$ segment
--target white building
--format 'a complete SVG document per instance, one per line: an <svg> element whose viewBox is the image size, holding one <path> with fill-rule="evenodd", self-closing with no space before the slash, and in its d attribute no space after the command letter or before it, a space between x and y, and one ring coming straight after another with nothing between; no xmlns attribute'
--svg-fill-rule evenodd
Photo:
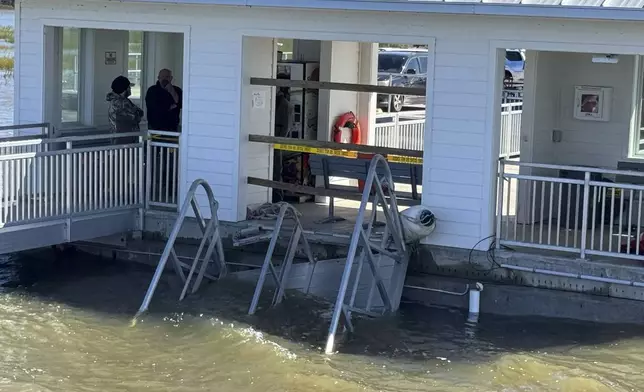
<svg viewBox="0 0 644 392"><path fill-rule="evenodd" d="M505 48L525 48L527 54L520 162L560 165L586 165L616 168L621 160L637 162L644 152L640 149L641 57L644 53L644 12L639 1L567 1L415 2L392 0L351 1L327 0L134 0L112 1L84 0L23 0L16 3L16 80L15 119L18 124L50 122L61 132L106 126L105 95L114 76L128 73L127 54L131 32L143 32L142 87L153 84L159 68L171 68L184 92L180 161L180 195L184 195L192 181L202 177L210 183L220 204L220 219L233 222L245 220L247 206L271 200L269 190L246 184L246 176L267 177L271 174L271 146L248 142L248 134L270 134L273 115L271 102L252 108L253 93L263 93L270 100L272 87L250 86L250 77L275 78L276 38L320 41L320 79L335 82L373 83L376 42L389 42L428 45L426 118L424 143L422 203L436 213L439 223L428 243L447 247L487 249L497 229L497 177ZM320 130L329 129L334 117L350 108L366 119L373 115L373 99L350 92L321 92ZM575 86L609 87L597 92L607 99L605 116L591 121L574 118ZM565 246L548 233L548 239L516 240L511 233L500 237L512 243L577 252L581 245ZM546 226L557 218L556 211L562 211L557 184L536 215L546 212ZM77 109L68 102L62 77L78 72ZM608 53L618 56L616 65L591 61ZM62 60L64 50L79 51L78 63ZM539 183L550 184L559 174L543 170ZM518 229L531 217L525 209L535 198L518 204L524 215ZM507 218L498 227L510 231L515 221ZM522 185L535 179L524 177ZM541 184L534 194L541 195Z"/></svg>

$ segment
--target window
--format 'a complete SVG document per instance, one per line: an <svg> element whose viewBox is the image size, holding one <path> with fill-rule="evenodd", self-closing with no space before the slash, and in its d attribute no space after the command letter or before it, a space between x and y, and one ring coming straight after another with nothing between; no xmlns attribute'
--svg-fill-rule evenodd
<svg viewBox="0 0 644 392"><path fill-rule="evenodd" d="M379 53L378 58L378 71L381 72L396 73L400 73L408 57L389 53Z"/></svg>
<svg viewBox="0 0 644 392"><path fill-rule="evenodd" d="M426 74L427 72L427 62L428 58L426 57L419 57L420 66L420 70L422 74Z"/></svg>
<svg viewBox="0 0 644 392"><path fill-rule="evenodd" d="M644 89L640 89L640 96L638 101L639 107L635 109L639 117L637 121L636 126L634 130L634 143L633 150L631 155L635 156L639 158L644 158L644 97L642 94L644 93Z"/></svg>
<svg viewBox="0 0 644 392"><path fill-rule="evenodd" d="M508 61L515 62L522 62L523 60L523 58L520 52L518 51L506 51L506 58Z"/></svg>
<svg viewBox="0 0 644 392"><path fill-rule="evenodd" d="M61 119L62 123L80 123L79 109L80 105L80 60L81 34L80 29L74 28L62 28L62 72Z"/></svg>
<svg viewBox="0 0 644 392"><path fill-rule="evenodd" d="M644 56L636 56L635 66L639 69L637 69L639 77L634 87L635 91L633 93L636 98L632 112L635 115L630 132L631 145L627 155L630 158L644 159L644 76L644 68L642 62L644 60Z"/></svg>
<svg viewBox="0 0 644 392"><path fill-rule="evenodd" d="M131 99L136 100L141 100L143 77L143 59L142 54L144 49L143 46L143 31L129 31L128 50L128 79L136 85L131 88Z"/></svg>
<svg viewBox="0 0 644 392"><path fill-rule="evenodd" d="M420 64L418 60L418 58L412 58L407 65L406 70L406 72L410 73L408 72L411 70L415 71L412 73L416 74L420 74Z"/></svg>

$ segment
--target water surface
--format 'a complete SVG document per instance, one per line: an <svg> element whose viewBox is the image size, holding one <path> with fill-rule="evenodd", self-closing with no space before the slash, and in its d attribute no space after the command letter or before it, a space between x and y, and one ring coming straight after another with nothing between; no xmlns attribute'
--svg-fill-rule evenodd
<svg viewBox="0 0 644 392"><path fill-rule="evenodd" d="M131 328L130 319L138 307L153 271L148 267L79 255L69 256L54 262L48 253L37 257L10 258L0 264L0 279L5 282L0 297L0 390L5 391L235 391L486 391L644 391L644 343L642 327L611 326L543 319L514 319L483 316L477 326L468 325L460 312L404 304L399 315L377 320L361 320L356 324L360 333L339 346L337 355L325 356L321 352L327 330L330 309L327 304L293 295L277 309L260 309L255 317L245 316L253 288L233 281L209 285L198 295L177 303L178 292L168 274L153 302L150 312Z"/></svg>

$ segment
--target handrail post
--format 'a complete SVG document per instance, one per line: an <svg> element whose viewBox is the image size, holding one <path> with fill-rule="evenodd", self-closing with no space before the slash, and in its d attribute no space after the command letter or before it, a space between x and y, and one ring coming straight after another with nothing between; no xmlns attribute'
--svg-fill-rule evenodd
<svg viewBox="0 0 644 392"><path fill-rule="evenodd" d="M501 249L502 230L503 208L504 186L504 181L505 163L503 158L499 162L497 181L498 200L497 201L496 224L496 249ZM509 191L508 198L510 194Z"/></svg>
<svg viewBox="0 0 644 392"><path fill-rule="evenodd" d="M66 213L68 217L67 220L66 234L68 243L71 239L71 217L73 209L72 204L72 194L73 190L72 183L72 164L73 160L72 153L72 142L67 140L66 145L66 172L64 178L66 193Z"/></svg>
<svg viewBox="0 0 644 392"><path fill-rule="evenodd" d="M144 136L142 134L139 138L139 143L142 145L139 147L138 166L137 170L138 172L138 199L139 199L137 204L144 206L146 208L139 208L139 230L144 231L144 225L145 219L144 215L147 208L148 207L145 200L145 191L144 184L142 180L144 171L144 154L146 145Z"/></svg>
<svg viewBox="0 0 644 392"><path fill-rule="evenodd" d="M146 210L149 210L150 206L151 190L151 164L152 160L151 155L151 145L150 147L151 134L149 130L146 135L145 150L145 167L146 165L145 172L145 199L144 201Z"/></svg>
<svg viewBox="0 0 644 392"><path fill-rule="evenodd" d="M583 201L582 210L581 238L580 241L580 258L585 260L586 256L586 239L588 227L588 216L589 204L590 182L590 172L586 171L584 175Z"/></svg>

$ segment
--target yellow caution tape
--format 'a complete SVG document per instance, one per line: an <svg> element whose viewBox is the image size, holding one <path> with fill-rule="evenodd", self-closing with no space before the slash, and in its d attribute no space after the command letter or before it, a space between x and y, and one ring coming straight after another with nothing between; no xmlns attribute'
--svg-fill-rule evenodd
<svg viewBox="0 0 644 392"><path fill-rule="evenodd" d="M417 157L402 156L389 154L388 156L387 154L387 160L391 162L404 163L422 165L423 163L423 158Z"/></svg>
<svg viewBox="0 0 644 392"><path fill-rule="evenodd" d="M317 154L324 155L345 157L348 158L357 158L357 152L353 151L331 149L327 148L317 148L305 146L298 145L278 144L274 144L275 149L297 152Z"/></svg>
<svg viewBox="0 0 644 392"><path fill-rule="evenodd" d="M358 157L358 153L355 151L341 150L326 148L318 148L298 145L282 144L274 144L274 149L297 152L317 154L322 155L345 157L354 159ZM423 159L419 157L413 157L394 155L391 154L386 157L388 161L392 162L414 164L423 165Z"/></svg>

